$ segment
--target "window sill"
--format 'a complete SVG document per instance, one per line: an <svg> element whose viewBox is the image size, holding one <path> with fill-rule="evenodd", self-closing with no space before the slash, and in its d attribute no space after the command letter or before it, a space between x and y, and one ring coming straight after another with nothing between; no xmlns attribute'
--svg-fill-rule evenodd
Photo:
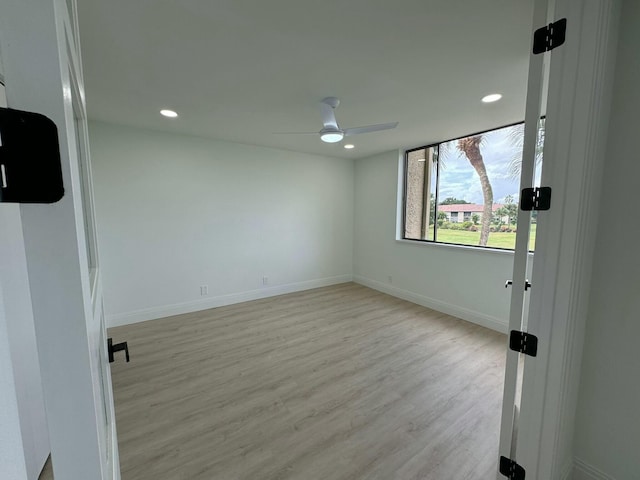
<svg viewBox="0 0 640 480"><path fill-rule="evenodd" d="M451 244L425 241L396 238L395 241L401 243L427 247L428 248L442 248L470 252L477 252L501 255L513 256L515 252L512 250L506 250L487 247L481 247L462 245ZM534 252L529 252L529 256L533 256Z"/></svg>

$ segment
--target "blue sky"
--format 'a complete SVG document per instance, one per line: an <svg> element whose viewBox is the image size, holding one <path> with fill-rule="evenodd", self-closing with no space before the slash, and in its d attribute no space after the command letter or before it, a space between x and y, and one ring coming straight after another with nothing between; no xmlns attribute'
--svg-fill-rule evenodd
<svg viewBox="0 0 640 480"><path fill-rule="evenodd" d="M503 203L506 195L513 195L517 200L519 189L519 179L513 180L509 174L509 164L515 156L521 157L521 150L515 146L508 136L510 131L518 129L522 131L522 124L485 133L480 148L493 190L494 198L494 203ZM478 204L483 204L483 195L478 175L465 156L457 148L457 139L442 145L440 154L441 164L439 186L439 200L443 200L448 197L454 197Z"/></svg>

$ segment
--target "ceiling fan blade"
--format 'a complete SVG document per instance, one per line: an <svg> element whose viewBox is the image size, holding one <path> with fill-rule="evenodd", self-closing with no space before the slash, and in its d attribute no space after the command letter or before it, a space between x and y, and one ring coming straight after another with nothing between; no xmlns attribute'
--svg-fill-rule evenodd
<svg viewBox="0 0 640 480"><path fill-rule="evenodd" d="M393 123L379 124L345 129L344 132L345 136L348 136L373 132L393 129L397 127L398 122L391 122Z"/></svg>
<svg viewBox="0 0 640 480"><path fill-rule="evenodd" d="M324 101L320 103L323 122L325 128L335 129L339 128L336 120L334 107Z"/></svg>

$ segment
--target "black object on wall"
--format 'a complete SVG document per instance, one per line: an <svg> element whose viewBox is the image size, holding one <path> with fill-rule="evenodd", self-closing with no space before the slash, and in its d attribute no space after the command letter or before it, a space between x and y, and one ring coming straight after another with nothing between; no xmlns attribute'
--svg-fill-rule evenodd
<svg viewBox="0 0 640 480"><path fill-rule="evenodd" d="M0 202L25 203L55 203L63 197L64 191L57 127L53 121L41 114L4 108L0 108Z"/></svg>

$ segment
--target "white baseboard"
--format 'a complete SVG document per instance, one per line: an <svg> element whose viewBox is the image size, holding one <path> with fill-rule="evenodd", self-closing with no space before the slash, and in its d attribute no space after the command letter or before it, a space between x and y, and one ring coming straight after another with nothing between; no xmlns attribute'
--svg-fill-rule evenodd
<svg viewBox="0 0 640 480"><path fill-rule="evenodd" d="M574 472L574 463L573 459L569 459L569 460L565 465L561 472L560 479L561 480L571 480L575 477L573 476Z"/></svg>
<svg viewBox="0 0 640 480"><path fill-rule="evenodd" d="M316 288L353 281L352 274L335 276L276 286L266 287L260 289L218 296L194 301L148 308L118 314L106 315L106 322L108 328L131 324L176 315L209 309L243 302Z"/></svg>
<svg viewBox="0 0 640 480"><path fill-rule="evenodd" d="M111 469L111 476L112 480L121 480L121 476L118 445L118 440L115 421L115 418L112 418L112 430L113 434L111 436L111 459L112 464L110 465Z"/></svg>
<svg viewBox="0 0 640 480"><path fill-rule="evenodd" d="M505 334L508 330L508 324L506 320L501 320L497 318L487 315L456 305L448 303L390 285L358 275L353 275L353 281L357 283L391 295L426 307L479 325Z"/></svg>
<svg viewBox="0 0 640 480"><path fill-rule="evenodd" d="M601 471L582 460L578 458L574 458L574 466L572 480L615 480L614 478Z"/></svg>

